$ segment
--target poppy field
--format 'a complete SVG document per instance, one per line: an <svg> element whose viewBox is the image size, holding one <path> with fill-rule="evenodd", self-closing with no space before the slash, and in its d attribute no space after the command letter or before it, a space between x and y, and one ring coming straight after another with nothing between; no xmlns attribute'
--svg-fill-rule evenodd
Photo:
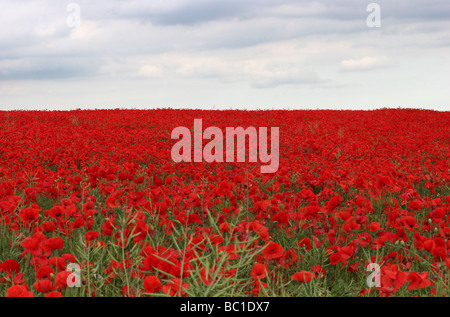
<svg viewBox="0 0 450 317"><path fill-rule="evenodd" d="M376 297L449 296L450 258L450 112L407 109L383 109L368 111L292 110L132 110L109 110L35 111L0 111L0 296L5 297L161 297L174 296L197 297L300 297L363 296ZM274 173L261 173L261 162L174 162L170 152L176 141L171 138L171 130L181 126L192 130L195 119L202 119L204 127L279 127L279 167Z"/></svg>

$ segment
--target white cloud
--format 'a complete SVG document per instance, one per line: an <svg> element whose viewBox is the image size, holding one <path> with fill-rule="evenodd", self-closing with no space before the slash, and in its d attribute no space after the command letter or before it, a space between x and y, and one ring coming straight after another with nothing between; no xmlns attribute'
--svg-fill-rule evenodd
<svg viewBox="0 0 450 317"><path fill-rule="evenodd" d="M160 67L152 65L143 65L139 70L139 74L145 77L158 77L162 75L162 71Z"/></svg>
<svg viewBox="0 0 450 317"><path fill-rule="evenodd" d="M340 70L345 72L362 71L366 71L383 68L390 66L391 64L387 58L383 57L375 57L365 56L358 59L351 59L343 60L340 64Z"/></svg>
<svg viewBox="0 0 450 317"><path fill-rule="evenodd" d="M87 39L92 37L95 35L99 32L98 23L93 21L82 21L79 27L74 27L70 35L71 40L72 39Z"/></svg>

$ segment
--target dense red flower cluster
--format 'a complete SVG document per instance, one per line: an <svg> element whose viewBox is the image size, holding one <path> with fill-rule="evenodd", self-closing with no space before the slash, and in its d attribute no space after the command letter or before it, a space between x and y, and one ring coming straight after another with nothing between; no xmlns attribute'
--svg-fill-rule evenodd
<svg viewBox="0 0 450 317"><path fill-rule="evenodd" d="M284 285L291 295L302 289L321 289L320 294L329 294L344 281L357 287L356 295L392 296L398 294L421 294L448 295L446 288L450 266L450 114L422 110L328 111L211 111L160 109L162 110L22 111L0 112L0 279L2 296L71 296L74 292L75 272L67 267L72 263L79 265L82 291L91 296L116 292L118 296L134 296L160 293L172 296L187 296L203 286L210 291L217 281L230 281L229 285L242 284L242 290L250 295L264 295L270 289L284 293L272 285ZM178 126L192 127L195 118L202 118L204 126L229 127L280 127L279 170L272 174L260 174L259 162L208 163L204 162L176 163L171 159L171 131ZM380 284L372 288L366 285L368 263L379 263ZM213 253L218 262L205 265L205 260Z"/></svg>

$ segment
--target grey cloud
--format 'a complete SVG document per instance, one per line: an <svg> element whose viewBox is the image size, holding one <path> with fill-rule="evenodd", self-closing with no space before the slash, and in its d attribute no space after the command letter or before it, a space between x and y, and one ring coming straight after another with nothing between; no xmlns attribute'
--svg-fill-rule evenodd
<svg viewBox="0 0 450 317"><path fill-rule="evenodd" d="M450 2L439 0L400 0L394 1L384 0L382 1L374 1L380 4L382 12L382 17L397 19L433 20L448 20L450 13Z"/></svg>
<svg viewBox="0 0 450 317"><path fill-rule="evenodd" d="M360 20L364 22L368 14L365 7L372 1L344 0L339 1L331 0L318 1L298 0L273 1L267 0L203 0L201 1L185 1L170 8L160 9L146 5L142 2L134 1L130 9L122 6L122 10L113 7L103 11L111 16L122 18L134 18L157 25L195 25L225 19L234 19L243 20L259 18L293 18L297 19L311 17L318 19L351 20ZM395 1L387 0L373 1L381 5L382 17L398 20L408 19L425 20L447 20L450 13L450 3L439 0L399 0ZM117 1L112 4L118 5Z"/></svg>
<svg viewBox="0 0 450 317"><path fill-rule="evenodd" d="M31 58L21 59L6 59L0 60L0 80L28 80L32 79L39 80L54 79L75 78L95 74L98 67L93 59L87 60L83 60L65 57L60 58L36 57Z"/></svg>
<svg viewBox="0 0 450 317"><path fill-rule="evenodd" d="M150 20L153 24L162 25L192 25L222 19L238 17L245 13L249 9L247 4L245 2L237 0L230 0L226 1L206 1L199 3L195 3L191 5L186 4L174 10L158 14L150 15Z"/></svg>

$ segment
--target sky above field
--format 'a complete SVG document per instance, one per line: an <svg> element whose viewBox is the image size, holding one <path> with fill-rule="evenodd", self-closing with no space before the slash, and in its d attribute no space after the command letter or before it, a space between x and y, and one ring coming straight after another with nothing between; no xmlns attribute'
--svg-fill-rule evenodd
<svg viewBox="0 0 450 317"><path fill-rule="evenodd" d="M376 1L344 0L307 1L299 0L97 0L93 1L31 0L0 0L0 110L19 109L133 108L270 109L337 109L422 108L449 111L450 105L450 0L396 0Z"/></svg>

